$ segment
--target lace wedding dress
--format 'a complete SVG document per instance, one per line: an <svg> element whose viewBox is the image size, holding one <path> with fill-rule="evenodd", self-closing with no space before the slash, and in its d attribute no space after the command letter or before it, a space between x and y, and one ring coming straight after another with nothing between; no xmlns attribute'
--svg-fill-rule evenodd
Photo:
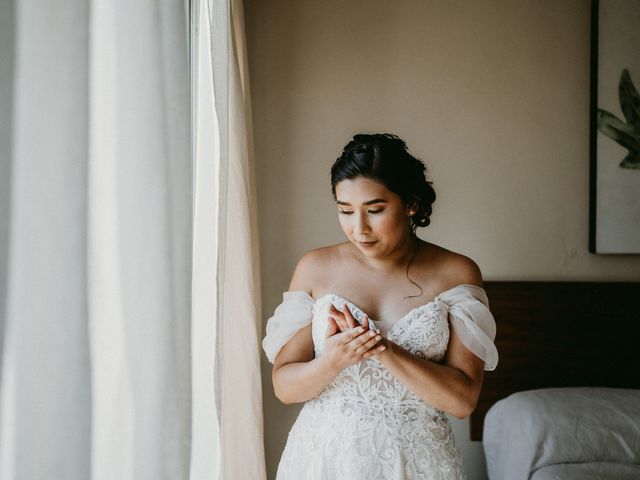
<svg viewBox="0 0 640 480"><path fill-rule="evenodd" d="M465 478L449 421L444 412L431 406L409 390L375 358L369 358L340 372L320 394L306 402L291 430L278 467L277 480L343 480L458 479ZM485 369L492 370L497 365L497 352L494 345L495 325L484 289L473 285L459 285L438 295L433 301L415 308L391 326L386 337L419 358L440 362L445 355L449 339L449 321L465 346L485 361ZM337 294L329 294L315 300L305 292L293 291L283 293L283 300L267 323L267 335L263 341L263 347L272 363L280 349L301 327L311 322L315 356L322 355L330 303L339 308L346 303L357 320L363 323L365 314L359 307ZM373 328L377 322L369 320Z"/></svg>

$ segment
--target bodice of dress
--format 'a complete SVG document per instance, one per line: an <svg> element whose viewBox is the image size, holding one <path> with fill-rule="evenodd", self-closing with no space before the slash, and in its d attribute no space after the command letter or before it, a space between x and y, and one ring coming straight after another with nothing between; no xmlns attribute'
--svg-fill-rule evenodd
<svg viewBox="0 0 640 480"><path fill-rule="evenodd" d="M494 370L498 361L498 354L494 344L496 329L495 322L489 308L486 292L481 287L467 284L460 284L437 295L434 300L413 309L391 326L388 332L388 338L392 340L403 332L417 328L414 324L416 317L425 316L429 318L428 311L444 312L444 321L448 318L462 343L473 353L484 361L486 370ZM326 315L329 303L333 302L338 306L346 302L354 315L361 323L365 314L358 306L337 294L324 295L316 301L305 291L289 291L283 293L283 300L267 323L266 332L262 345L269 360L273 363L277 354L284 344L295 335L297 331L315 320L313 325L314 345L316 353L320 352L324 343L320 330L327 327ZM317 312L324 312L324 323L316 318ZM369 319L371 327L375 328L375 323Z"/></svg>
<svg viewBox="0 0 640 480"><path fill-rule="evenodd" d="M449 337L449 330L447 318L447 306L437 297L436 300L415 308L399 319L392 325L386 335L387 338L418 357L438 361L445 355ZM328 294L315 301L312 311L312 335L316 357L320 356L324 348L325 336L329 314L329 308L332 304L340 310L344 304L348 304L349 309L359 323L363 323L368 316L356 305L344 298L336 294ZM369 319L369 327L376 329L376 321Z"/></svg>

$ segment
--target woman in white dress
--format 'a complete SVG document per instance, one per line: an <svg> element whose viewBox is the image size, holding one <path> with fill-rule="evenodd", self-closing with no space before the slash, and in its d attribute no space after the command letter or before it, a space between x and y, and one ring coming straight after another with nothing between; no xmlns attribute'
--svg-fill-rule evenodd
<svg viewBox="0 0 640 480"><path fill-rule="evenodd" d="M276 396L285 404L306 402L291 430L278 467L277 480L342 480L459 479L465 477L446 412L462 419L474 410L482 385L484 370L494 370L498 357L494 344L495 328L478 266L469 258L418 238L414 231L429 224L436 193L425 177L425 165L408 152L405 142L392 134L357 135L346 145L331 169L331 181L340 223L348 241L307 252L298 263L282 302L268 321L263 347L273 366L272 378Z"/></svg>

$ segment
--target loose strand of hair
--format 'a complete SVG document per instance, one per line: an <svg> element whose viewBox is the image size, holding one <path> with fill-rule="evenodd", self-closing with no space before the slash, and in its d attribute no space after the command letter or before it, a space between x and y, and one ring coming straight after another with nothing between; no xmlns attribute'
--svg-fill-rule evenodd
<svg viewBox="0 0 640 480"><path fill-rule="evenodd" d="M424 292L421 286L412 280L409 276L409 270L412 263L416 256L418 249L417 236L416 238L415 233L412 229L412 236L415 242L415 246L414 251L410 260L407 265L406 274L407 279L420 290L421 294L405 296L402 298L406 299L418 297L422 296Z"/></svg>

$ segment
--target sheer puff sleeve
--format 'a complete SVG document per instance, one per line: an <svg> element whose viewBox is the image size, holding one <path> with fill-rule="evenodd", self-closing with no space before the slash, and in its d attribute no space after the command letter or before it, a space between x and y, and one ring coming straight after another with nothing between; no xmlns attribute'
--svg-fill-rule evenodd
<svg viewBox="0 0 640 480"><path fill-rule="evenodd" d="M274 314L267 322L266 329L266 335L262 342L262 346L270 362L273 363L278 353L281 349L296 333L300 329L311 323L313 314L313 308L315 301L306 291L288 291L283 293L283 302L276 307Z"/></svg>
<svg viewBox="0 0 640 480"><path fill-rule="evenodd" d="M489 309L488 298L484 289L475 285L465 284L458 286L439 295L438 300L443 303L448 311L452 326L464 346L485 362L485 370L494 370L498 362L498 353L494 343L496 332L496 326L494 318Z"/></svg>

